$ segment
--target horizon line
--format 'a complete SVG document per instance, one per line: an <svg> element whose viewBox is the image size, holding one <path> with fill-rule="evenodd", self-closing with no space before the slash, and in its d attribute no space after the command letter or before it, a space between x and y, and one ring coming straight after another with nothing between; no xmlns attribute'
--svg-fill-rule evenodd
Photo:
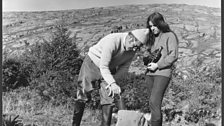
<svg viewBox="0 0 224 126"><path fill-rule="evenodd" d="M55 10L57 9L47 10L10 10L6 11L2 10L2 12L41 12L56 11L63 11L76 10L80 10L91 9L96 8L94 9L101 8L107 8L112 7L127 6L132 6L147 5L183 5L194 6L198 6L211 8L222 9L219 7L214 7L203 5L198 5L194 4L194 5L183 3L184 4L172 3L168 4L170 3L154 3L152 4L126 4L106 6L97 6L93 7L81 8L75 8L77 9L73 8L65 9L61 9Z"/></svg>

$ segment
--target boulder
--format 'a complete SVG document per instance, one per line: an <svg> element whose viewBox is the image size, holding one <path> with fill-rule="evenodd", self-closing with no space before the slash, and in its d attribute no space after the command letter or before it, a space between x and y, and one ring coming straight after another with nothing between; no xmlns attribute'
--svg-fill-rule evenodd
<svg viewBox="0 0 224 126"><path fill-rule="evenodd" d="M197 60L198 56L196 55L192 55L194 56L187 56L181 59L181 65L187 67L188 66L192 66L192 63Z"/></svg>
<svg viewBox="0 0 224 126"><path fill-rule="evenodd" d="M192 50L190 49L183 48L179 48L178 51L181 55L181 53L189 55L192 54Z"/></svg>
<svg viewBox="0 0 224 126"><path fill-rule="evenodd" d="M184 42L180 42L179 45L180 48L184 48L188 47L188 43Z"/></svg>
<svg viewBox="0 0 224 126"><path fill-rule="evenodd" d="M191 48L197 48L199 46L199 42L195 40L191 40Z"/></svg>
<svg viewBox="0 0 224 126"><path fill-rule="evenodd" d="M193 34L190 34L184 38L187 39L189 40L190 39L196 39L201 35L198 33L191 33Z"/></svg>
<svg viewBox="0 0 224 126"><path fill-rule="evenodd" d="M183 26L185 27L184 28L188 31L197 31L198 29L196 26L187 24Z"/></svg>

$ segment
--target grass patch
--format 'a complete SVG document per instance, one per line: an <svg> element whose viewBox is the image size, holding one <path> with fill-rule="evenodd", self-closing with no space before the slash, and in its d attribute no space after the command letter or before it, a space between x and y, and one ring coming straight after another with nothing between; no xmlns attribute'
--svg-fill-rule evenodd
<svg viewBox="0 0 224 126"><path fill-rule="evenodd" d="M41 103L41 99L38 99L37 93L33 90L31 90L28 88L21 88L10 92L4 93L2 98L3 102L3 110L4 116L8 118L11 116L12 118L18 115L20 116L17 118L22 120L23 125L42 126L66 126L71 125L72 121L73 111L72 102L71 104L55 106L50 103L46 103L38 104ZM101 111L99 110L91 110L87 108L88 109L85 109L81 124L84 126L94 125L97 126L100 124L101 116Z"/></svg>

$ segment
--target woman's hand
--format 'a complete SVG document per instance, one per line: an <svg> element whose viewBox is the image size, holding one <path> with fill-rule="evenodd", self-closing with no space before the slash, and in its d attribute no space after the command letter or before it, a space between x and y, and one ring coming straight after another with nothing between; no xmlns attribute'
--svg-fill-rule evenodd
<svg viewBox="0 0 224 126"><path fill-rule="evenodd" d="M152 62L148 64L147 67L149 70L154 71L158 68L158 64L156 63L155 63Z"/></svg>

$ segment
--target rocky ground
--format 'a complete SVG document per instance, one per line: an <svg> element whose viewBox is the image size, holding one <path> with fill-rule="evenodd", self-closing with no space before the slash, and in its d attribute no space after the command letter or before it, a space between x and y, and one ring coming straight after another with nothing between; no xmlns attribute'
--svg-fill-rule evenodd
<svg viewBox="0 0 224 126"><path fill-rule="evenodd" d="M212 8L203 6L199 6L172 4L152 4L150 5L134 5L99 8L94 8L75 10L53 11L27 12L3 12L3 51L11 56L20 55L24 49L41 40L42 38L49 39L52 31L54 31L55 25L63 20L64 23L71 32L71 36L76 36L78 46L84 54L88 49L88 47L97 42L102 37L107 34L112 32L127 31L132 29L145 27L148 15L155 11L157 11L163 14L173 30L177 34L179 41L179 57L177 65L178 73L184 78L190 77L193 67L197 66L204 70L208 69L213 64L221 61L221 8ZM143 71L133 65L130 70L131 72L142 73Z"/></svg>

